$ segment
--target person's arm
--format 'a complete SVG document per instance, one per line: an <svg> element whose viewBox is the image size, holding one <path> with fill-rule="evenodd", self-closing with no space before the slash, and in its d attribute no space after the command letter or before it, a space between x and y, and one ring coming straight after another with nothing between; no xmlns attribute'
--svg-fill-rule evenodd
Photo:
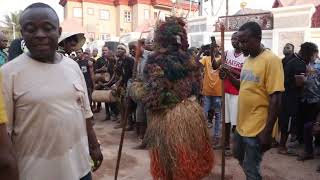
<svg viewBox="0 0 320 180"><path fill-rule="evenodd" d="M94 71L93 62L92 61L89 61L89 71L91 79L93 86L95 83L94 75ZM93 88L92 86L91 88Z"/></svg>
<svg viewBox="0 0 320 180"><path fill-rule="evenodd" d="M266 91L269 95L269 101L268 112L266 122L266 124L263 130L259 133L257 137L258 137L260 143L261 151L264 152L270 149L272 144L272 132L276 121L279 114L279 110L281 109L281 94L284 90L284 76L283 67L281 62L280 59L274 57L269 60L266 71L265 83Z"/></svg>
<svg viewBox="0 0 320 180"><path fill-rule="evenodd" d="M200 62L201 58L201 54L202 55L204 51L203 52L203 48L202 47L196 57L196 61L197 63L202 65Z"/></svg>
<svg viewBox="0 0 320 180"><path fill-rule="evenodd" d="M83 101L84 111L84 115L85 117L87 134L89 147L89 151L91 158L94 162L94 171L98 169L100 166L103 160L103 156L101 152L100 145L98 142L95 132L93 128L93 123L94 125L93 118L93 114L91 110L88 94L88 93L85 89L84 93L85 93ZM83 75L80 69L81 68L78 68L78 72L80 77L81 77L81 83L83 87L86 87L86 83Z"/></svg>
<svg viewBox="0 0 320 180"><path fill-rule="evenodd" d="M241 89L240 88L240 79L236 78L240 76L240 74L238 71L237 74L231 70L233 69L231 68L229 68L224 65L220 68L219 75L222 80L226 79L226 78L230 80L230 81L237 90Z"/></svg>
<svg viewBox="0 0 320 180"><path fill-rule="evenodd" d="M88 139L89 147L89 152L92 159L94 163L94 167L93 171L97 170L101 165L103 160L103 156L101 150L100 145L96 136L95 132L93 128L94 122L93 116L91 117L86 119L86 127Z"/></svg>
<svg viewBox="0 0 320 180"><path fill-rule="evenodd" d="M266 125L264 129L258 136L258 137L260 141L262 153L270 149L271 148L272 138L272 134L274 126L277 120L279 113L280 108L281 110L281 92L276 92L270 95L269 96L269 105L267 119Z"/></svg>
<svg viewBox="0 0 320 180"><path fill-rule="evenodd" d="M240 88L240 79L236 78L236 77L233 73L229 72L227 73L227 77L237 90L241 89Z"/></svg>
<svg viewBox="0 0 320 180"><path fill-rule="evenodd" d="M11 84L12 80L9 78L8 73L5 73L5 79L6 80L2 81L2 76L3 72L1 70L0 75L0 179L17 180L19 179L19 174L16 160L14 152L12 147L12 143L9 135L7 129L6 123L9 122L10 126L10 132L12 131L13 127L12 128L13 112L13 106L14 108L12 95L13 94L8 92L12 92L12 88ZM5 106L6 103L6 108Z"/></svg>
<svg viewBox="0 0 320 180"><path fill-rule="evenodd" d="M211 55L212 68L215 70L219 69L219 68L221 64L221 60L217 61L215 56L214 53L212 57ZM222 56L221 58L223 58Z"/></svg>
<svg viewBox="0 0 320 180"><path fill-rule="evenodd" d="M12 146L12 144L6 128L6 126L3 122L1 125L0 123L0 179L7 180L18 180L19 178L19 174L16 160Z"/></svg>

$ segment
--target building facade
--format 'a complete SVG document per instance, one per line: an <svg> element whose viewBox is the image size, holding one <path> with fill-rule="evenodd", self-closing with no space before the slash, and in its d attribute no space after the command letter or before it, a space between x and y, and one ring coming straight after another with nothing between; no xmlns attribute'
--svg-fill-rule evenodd
<svg viewBox="0 0 320 180"><path fill-rule="evenodd" d="M138 30L141 31L141 26L145 26L147 24L151 26L155 23L156 19L167 16L173 13L186 17L198 15L198 4L183 0L111 0L60 0L60 5L64 6L64 20L71 20L81 25L87 36L91 40L107 40L111 37L118 37L124 34Z"/></svg>

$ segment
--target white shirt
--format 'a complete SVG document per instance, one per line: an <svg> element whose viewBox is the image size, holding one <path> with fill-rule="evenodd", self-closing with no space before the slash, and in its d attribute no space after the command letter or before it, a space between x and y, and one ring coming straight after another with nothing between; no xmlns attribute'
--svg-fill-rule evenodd
<svg viewBox="0 0 320 180"><path fill-rule="evenodd" d="M17 154L19 171L21 180L78 180L90 172L88 143L86 129L86 118L92 117L92 114L89 103L85 80L78 64L71 59L64 57L62 61L56 64L50 64L39 62L30 58L25 53L0 68L3 75L3 89L8 117L8 122L9 131L12 135L13 143L14 148Z"/></svg>

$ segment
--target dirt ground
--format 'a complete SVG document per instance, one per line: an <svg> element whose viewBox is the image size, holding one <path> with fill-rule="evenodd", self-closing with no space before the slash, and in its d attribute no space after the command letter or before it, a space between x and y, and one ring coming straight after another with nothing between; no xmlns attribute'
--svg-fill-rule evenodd
<svg viewBox="0 0 320 180"><path fill-rule="evenodd" d="M265 154L263 159L262 168L263 180L320 180L320 174L315 171L317 164L320 164L320 157L316 157L314 160L303 162L296 161L296 157L290 157L277 154L277 149L272 149ZM99 170L94 173L93 178L95 180L113 180L117 155L121 132L121 130L112 128L117 124L115 122L107 121L101 121L105 118L103 113L95 114L96 123L95 127L98 138L99 139L103 149L104 161ZM149 172L149 158L147 150L136 150L132 148L138 145L138 141L134 131L126 132L123 149L118 180L153 180ZM226 158L226 180L245 180L245 177L240 167L235 159L231 158ZM215 151L215 166L210 177L206 178L206 180L216 180L220 179L221 161L221 151ZM101 112L105 112L103 109Z"/></svg>

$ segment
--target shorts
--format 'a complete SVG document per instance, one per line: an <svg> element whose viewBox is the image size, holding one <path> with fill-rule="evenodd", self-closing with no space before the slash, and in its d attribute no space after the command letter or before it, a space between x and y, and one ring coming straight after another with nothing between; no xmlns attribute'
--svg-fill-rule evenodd
<svg viewBox="0 0 320 180"><path fill-rule="evenodd" d="M238 125L237 124L238 114L238 95L236 95L225 93L225 123L230 123L234 126Z"/></svg>

